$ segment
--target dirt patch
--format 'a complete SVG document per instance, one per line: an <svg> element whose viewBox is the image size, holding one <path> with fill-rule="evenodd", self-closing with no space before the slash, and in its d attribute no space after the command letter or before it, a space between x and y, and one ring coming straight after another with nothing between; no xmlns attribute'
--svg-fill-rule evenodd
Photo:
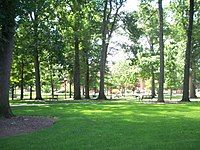
<svg viewBox="0 0 200 150"><path fill-rule="evenodd" d="M43 128L48 127L54 124L55 120L52 118L41 117L27 116L18 116L20 117L15 117L8 119L4 118L0 118L0 137L5 137L19 134L23 133L27 133L31 132L36 131Z"/></svg>

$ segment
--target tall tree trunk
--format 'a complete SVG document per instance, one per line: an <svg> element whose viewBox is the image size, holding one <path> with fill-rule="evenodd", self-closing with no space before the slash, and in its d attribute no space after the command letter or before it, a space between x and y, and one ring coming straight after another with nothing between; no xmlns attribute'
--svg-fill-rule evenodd
<svg viewBox="0 0 200 150"><path fill-rule="evenodd" d="M173 91L171 87L170 89L170 101L172 99L172 95Z"/></svg>
<svg viewBox="0 0 200 150"><path fill-rule="evenodd" d="M21 75L20 88L21 90L20 99L23 100L24 94L24 63L22 59L21 64Z"/></svg>
<svg viewBox="0 0 200 150"><path fill-rule="evenodd" d="M30 86L30 100L32 100L32 86Z"/></svg>
<svg viewBox="0 0 200 150"><path fill-rule="evenodd" d="M160 70L159 81L159 85L158 100L156 101L160 102L164 102L163 90L164 86L164 49L163 34L163 15L162 0L158 0L159 10L159 42L160 58Z"/></svg>
<svg viewBox="0 0 200 150"><path fill-rule="evenodd" d="M53 71L52 64L50 68L51 72L50 76L51 88L51 95L53 99L54 97L54 89L53 76L54 72ZM65 82L65 84L66 84L66 83Z"/></svg>
<svg viewBox="0 0 200 150"><path fill-rule="evenodd" d="M195 74L194 76L195 73L193 69L190 74L189 81L189 85L190 91L189 89L190 93L190 98L197 98L196 93L195 89L196 91L195 82Z"/></svg>
<svg viewBox="0 0 200 150"><path fill-rule="evenodd" d="M51 93L53 99L54 97L54 85L52 75L51 76Z"/></svg>
<svg viewBox="0 0 200 150"><path fill-rule="evenodd" d="M72 78L70 76L69 89L69 97L72 98Z"/></svg>
<svg viewBox="0 0 200 150"><path fill-rule="evenodd" d="M12 85L11 90L11 95L13 101L14 99L14 85Z"/></svg>
<svg viewBox="0 0 200 150"><path fill-rule="evenodd" d="M38 100L42 100L41 89L40 74L40 67L38 47L38 24L37 15L34 11L34 16L35 18L33 19L34 23L34 42L35 46L34 53L34 61L35 73L35 77L36 93L36 98L34 99Z"/></svg>
<svg viewBox="0 0 200 150"><path fill-rule="evenodd" d="M111 38L112 34L114 30L115 25L117 21L118 13L119 15L119 9L123 6L123 2L125 1L119 1L119 2L115 8L114 10L113 7L114 7L112 1L113 0L104 0L104 7L103 14L102 31L102 48L101 52L100 69L100 87L98 99L103 100L103 99L107 99L105 95L104 88L105 88L104 85L105 69L106 65L107 52L109 44L109 42ZM113 20L111 22L111 19L110 21L111 15ZM112 15L113 13L114 15L113 17ZM115 12L112 11L115 10ZM108 5L109 3L109 7Z"/></svg>
<svg viewBox="0 0 200 150"><path fill-rule="evenodd" d="M89 66L88 55L86 51L86 66L85 79L85 99L90 99L89 92L89 84L90 80L89 77Z"/></svg>
<svg viewBox="0 0 200 150"><path fill-rule="evenodd" d="M82 86L82 95L85 96L85 86Z"/></svg>
<svg viewBox="0 0 200 150"><path fill-rule="evenodd" d="M75 53L74 68L74 100L79 100L81 99L80 84L80 66L79 51L79 41L77 33L77 31L75 31L74 43L75 47Z"/></svg>
<svg viewBox="0 0 200 150"><path fill-rule="evenodd" d="M192 43L192 34L193 22L194 6L194 0L190 0L190 4L189 17L189 24L187 34L187 43L185 55L185 60L184 73L183 90L182 102L190 102L189 95L189 82L190 66L190 59Z"/></svg>
<svg viewBox="0 0 200 150"><path fill-rule="evenodd" d="M189 89L190 92L190 98L197 98L196 93L196 63L195 65L196 60L194 58L191 62L191 68L189 82L190 86L189 84L190 88L189 86L190 90Z"/></svg>
<svg viewBox="0 0 200 150"><path fill-rule="evenodd" d="M67 99L67 89L66 84L67 80L65 78L64 81L64 99Z"/></svg>
<svg viewBox="0 0 200 150"><path fill-rule="evenodd" d="M107 42L103 41L103 49L101 53L100 68L100 86L98 99L103 100L107 99L105 95L105 80L104 82L105 74L105 70L106 58L107 48L106 43Z"/></svg>
<svg viewBox="0 0 200 150"><path fill-rule="evenodd" d="M152 65L151 73L152 77L151 84L151 94L152 98L155 98L156 94L155 89L155 78L154 69Z"/></svg>
<svg viewBox="0 0 200 150"><path fill-rule="evenodd" d="M15 10L14 1L10 0L6 0L8 1L1 1L0 4L2 10L0 11L4 12L5 17L4 21L1 25L1 29L0 46L0 116L3 116L7 118L14 116L11 110L9 103L9 87L10 74L12 59L12 51L14 43L13 42L14 34L14 30L15 20L14 22L15 14Z"/></svg>
<svg viewBox="0 0 200 150"><path fill-rule="evenodd" d="M41 91L40 75L40 65L38 56L38 52L36 48L35 55L35 59L34 57L35 61L34 59L35 74L35 78L36 92L36 98L34 99L38 100L42 100Z"/></svg>
<svg viewBox="0 0 200 150"><path fill-rule="evenodd" d="M107 99L104 92L105 88L104 77L105 79L105 69L106 59L107 53L108 43L106 42L107 26L107 8L108 0L105 0L104 10L103 15L103 19L102 34L102 49L101 53L100 68L100 86L98 99L103 100Z"/></svg>

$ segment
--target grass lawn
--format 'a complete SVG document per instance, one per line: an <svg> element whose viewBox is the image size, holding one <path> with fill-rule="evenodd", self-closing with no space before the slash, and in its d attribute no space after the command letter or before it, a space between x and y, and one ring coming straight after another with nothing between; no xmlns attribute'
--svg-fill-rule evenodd
<svg viewBox="0 0 200 150"><path fill-rule="evenodd" d="M17 103L12 107L13 111L16 115L22 115L45 116L56 117L57 121L52 127L43 129L32 133L19 135L5 138L0 138L0 149L4 150L8 149L13 150L17 149L20 150L40 149L55 150L59 149L76 150L83 149L81 150L109 149L126 150L153 149L151 150L159 149L170 150L168 149L183 150L193 149L195 150L200 149L200 103L196 102L192 103L176 104L146 104L138 103L134 101L119 100L117 101L74 101L56 103L37 103L37 105L32 105L35 103L31 103L26 106L21 103Z"/></svg>

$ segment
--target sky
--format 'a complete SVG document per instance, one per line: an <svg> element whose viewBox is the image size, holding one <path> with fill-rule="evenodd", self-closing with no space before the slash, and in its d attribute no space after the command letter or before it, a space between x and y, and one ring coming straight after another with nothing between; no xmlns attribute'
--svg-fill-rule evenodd
<svg viewBox="0 0 200 150"><path fill-rule="evenodd" d="M121 10L125 10L130 12L131 11L139 9L138 8L138 7L140 0L127 0L127 1L123 9Z"/></svg>
<svg viewBox="0 0 200 150"><path fill-rule="evenodd" d="M129 57L120 47L116 45L111 43L110 46L110 47L114 47L117 49L113 51L109 50L107 51L113 54L112 55L108 55L108 59L109 65L112 65L112 62L116 62L125 60ZM123 8L121 8L121 11L125 11L130 12L134 10L137 10L138 9L139 1L141 0L127 0L127 2L125 4ZM128 39L129 38L125 36L121 36L115 33L113 33L112 41L116 41L120 43L125 43L123 42L129 43Z"/></svg>

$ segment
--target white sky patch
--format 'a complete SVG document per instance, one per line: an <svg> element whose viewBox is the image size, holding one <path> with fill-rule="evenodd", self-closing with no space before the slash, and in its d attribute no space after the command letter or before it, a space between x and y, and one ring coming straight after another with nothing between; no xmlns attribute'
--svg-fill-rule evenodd
<svg viewBox="0 0 200 150"><path fill-rule="evenodd" d="M126 1L125 6L120 10L123 11L132 12L134 10L138 10L138 7L140 3L140 0L127 0L127 3Z"/></svg>
<svg viewBox="0 0 200 150"><path fill-rule="evenodd" d="M119 34L123 34L126 32L122 30L124 29L122 29L121 28L117 31L121 33L117 34L115 31L113 34L109 48L108 52L109 54L107 59L108 61L108 65L111 66L112 64L112 62L116 62L125 60L129 58L129 57L124 51L118 44L121 44L126 43L130 44L131 42L128 37L128 35L121 35ZM127 0L127 2L123 5L125 6L121 8L121 11L131 12L138 9L139 3L140 5L140 0Z"/></svg>

